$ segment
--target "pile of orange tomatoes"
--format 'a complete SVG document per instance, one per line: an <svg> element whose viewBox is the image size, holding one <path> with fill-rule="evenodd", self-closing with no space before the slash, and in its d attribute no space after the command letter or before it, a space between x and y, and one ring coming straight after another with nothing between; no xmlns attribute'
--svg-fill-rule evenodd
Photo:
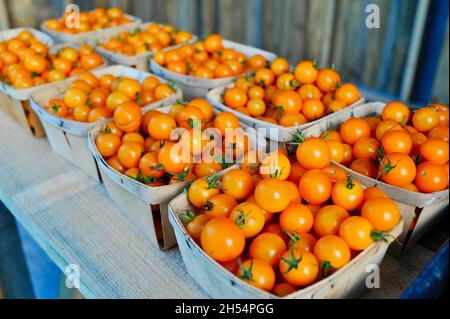
<svg viewBox="0 0 450 319"><path fill-rule="evenodd" d="M44 26L50 31L67 33L71 34L75 34L99 30L106 28L118 26L132 22L129 18L126 17L122 9L116 7L112 7L106 10L102 8L96 8L92 11L79 13L79 25L75 27L71 27L67 22L69 20L74 23L74 17L75 11L69 11L63 14L62 18L53 18L44 22Z"/></svg>
<svg viewBox="0 0 450 319"><path fill-rule="evenodd" d="M69 46L63 48L54 54L49 53L49 49L46 45L35 38L31 32L24 30L15 37L0 43L0 80L1 80L17 89L23 89L41 85L47 83L60 81L68 77L100 67L104 62L102 58L90 45L82 45L79 50Z"/></svg>
<svg viewBox="0 0 450 319"><path fill-rule="evenodd" d="M142 115L139 108L132 101L121 104L114 112L114 121L106 124L96 140L96 145L99 152L106 160L111 168L136 180L151 187L176 184L215 174L230 166L243 156L252 146L249 138L240 127L239 119L232 114L226 112L215 115L212 106L203 98L193 100L186 104L179 103L171 107L167 114L158 110L151 110ZM225 134L227 129L237 130L231 139L226 139ZM224 155L228 148L230 156L230 161L224 160ZM206 152L212 156L209 160L205 160ZM189 148L185 151L187 144Z"/></svg>
<svg viewBox="0 0 450 319"><path fill-rule="evenodd" d="M284 147L258 161L252 160L252 151L246 154L240 168L225 173L221 181L217 176L195 180L188 190L189 201L196 209L179 212L187 231L206 253L228 270L251 285L280 296L286 295L313 284L345 266L353 258L376 241L389 239L388 232L401 222L401 216L398 207L384 192L375 187L365 189L332 164L329 158L317 163L311 156L324 145L328 152L326 144L323 140L311 138L300 144L296 148Z"/></svg>
<svg viewBox="0 0 450 319"><path fill-rule="evenodd" d="M267 68L265 65L252 76L247 75L236 80L234 87L227 90L224 95L223 102L226 106L244 114L272 124L288 127L302 125L321 118L329 114L337 112L353 104L361 99L361 94L356 86L350 83L343 83L340 74L332 68L319 69L312 61L301 61L295 67L292 73L290 63L284 58L277 58Z"/></svg>
<svg viewBox="0 0 450 319"><path fill-rule="evenodd" d="M267 64L267 60L261 55L256 55L249 57L231 48L224 48L222 36L214 34L209 36L203 41L196 42L192 45L185 45L180 48L173 49L167 52L161 51L154 55L153 60L160 65L172 72L183 75L188 75L204 79L213 79L230 77L239 75L250 69L254 70L263 67Z"/></svg>
<svg viewBox="0 0 450 319"><path fill-rule="evenodd" d="M172 25L160 25L152 22L145 30L137 29L131 32L122 31L117 37L110 39L105 43L100 45L101 48L117 53L123 54L129 56L133 56L149 52L156 52L173 45L185 44L192 40L192 34L186 31L176 30Z"/></svg>
<svg viewBox="0 0 450 319"><path fill-rule="evenodd" d="M139 108L167 98L175 93L175 89L171 84L161 83L158 78L151 76L147 77L142 83L135 79L127 77L116 77L111 74L105 74L99 77L90 72L84 72L72 83L61 99L55 98L50 100L44 108L50 113L66 119L81 122L85 122L94 123L104 119L112 118L115 111L119 106L128 105L135 105Z"/></svg>
<svg viewBox="0 0 450 319"><path fill-rule="evenodd" d="M322 136L330 150L330 155L333 161L342 164L359 173L386 183L390 185L414 192L431 193L447 189L449 184L448 162L449 158L449 110L447 106L440 104L432 104L414 111L401 102L391 102L386 105L380 115L364 118L352 118L344 122L338 129L325 132Z"/></svg>

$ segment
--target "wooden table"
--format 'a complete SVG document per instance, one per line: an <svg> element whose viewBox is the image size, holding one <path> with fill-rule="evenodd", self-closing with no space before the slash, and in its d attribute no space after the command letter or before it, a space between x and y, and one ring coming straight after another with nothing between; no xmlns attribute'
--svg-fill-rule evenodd
<svg viewBox="0 0 450 319"><path fill-rule="evenodd" d="M156 249L134 228L109 198L104 188L83 174L80 170L51 151L45 139L37 140L30 136L17 125L4 113L0 112L0 199L14 216L28 231L64 273L67 266L73 264L80 268L81 293L88 298L206 298L205 294L187 273L177 248L164 253ZM400 259L388 255L382 266L381 288L369 292L365 298L397 298L433 255L432 251L420 248Z"/></svg>

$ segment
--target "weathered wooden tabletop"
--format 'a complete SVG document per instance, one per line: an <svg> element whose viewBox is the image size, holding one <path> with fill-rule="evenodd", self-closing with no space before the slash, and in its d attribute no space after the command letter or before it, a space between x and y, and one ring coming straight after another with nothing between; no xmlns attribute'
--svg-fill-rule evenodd
<svg viewBox="0 0 450 319"><path fill-rule="evenodd" d="M79 266L81 283L80 292L87 298L201 298L207 297L198 285L191 279L184 266L179 252L176 248L166 252L159 251L141 236L109 198L104 188L85 175L77 168L51 151L45 139L37 140L30 136L16 124L4 113L0 110L0 199L17 219L24 226L63 272L70 263ZM370 291L364 298L397 298L430 259L434 255L432 251L420 247L400 259L387 255L382 266L381 288Z"/></svg>

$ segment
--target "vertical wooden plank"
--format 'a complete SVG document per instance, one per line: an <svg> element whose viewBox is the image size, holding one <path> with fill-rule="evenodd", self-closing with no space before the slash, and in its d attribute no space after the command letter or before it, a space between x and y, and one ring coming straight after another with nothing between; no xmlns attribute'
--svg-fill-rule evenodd
<svg viewBox="0 0 450 319"><path fill-rule="evenodd" d="M307 14L309 18L309 22L306 26L305 42L306 54L305 58L317 60L324 65L329 65L331 50L334 22L335 18L336 0L318 0L310 2L309 10Z"/></svg>
<svg viewBox="0 0 450 319"><path fill-rule="evenodd" d="M9 22L9 18L7 13L7 9L6 5L5 0L0 0L0 30L4 30L9 28L10 23Z"/></svg>
<svg viewBox="0 0 450 319"><path fill-rule="evenodd" d="M215 33L215 27L217 23L216 19L214 18L215 4L216 1L206 0L201 0L203 4L203 13L201 17L203 26L203 29L201 34L196 34L201 37L202 37L209 34Z"/></svg>
<svg viewBox="0 0 450 319"><path fill-rule="evenodd" d="M447 21L447 28L443 50L442 50L437 74L435 80L434 78L433 100L439 101L448 105L449 103L449 90L448 92L449 84L449 50L449 25Z"/></svg>
<svg viewBox="0 0 450 319"><path fill-rule="evenodd" d="M148 22L152 21L152 3L151 1L133 0L132 5L132 9L130 13L141 18L144 22Z"/></svg>
<svg viewBox="0 0 450 319"><path fill-rule="evenodd" d="M34 298L34 294L22 248L15 221L8 209L0 201L0 278L3 288L3 294L8 298L15 299L17 298L24 299Z"/></svg>

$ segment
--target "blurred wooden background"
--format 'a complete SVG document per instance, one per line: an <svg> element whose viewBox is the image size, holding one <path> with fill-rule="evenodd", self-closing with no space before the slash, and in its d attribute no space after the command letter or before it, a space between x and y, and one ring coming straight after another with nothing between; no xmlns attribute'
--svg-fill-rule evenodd
<svg viewBox="0 0 450 319"><path fill-rule="evenodd" d="M61 15L67 3L77 3L82 10L89 10L96 6L106 7L112 5L120 6L129 13L140 17L145 21L167 22L200 35L218 32L228 39L257 46L286 57L293 63L301 59L319 60L322 65L335 64L347 80L356 82L379 97L409 99L414 96L416 87L427 83L431 84L429 98L447 103L449 99L448 89L449 85L448 68L449 56L448 11L443 45L435 62L438 66L433 78L424 81L416 71L416 67L421 65L421 43L428 35L423 33L429 2L449 0L257 0L97 0L74 1L54 0L4 0L6 5L11 26L38 26L44 19ZM380 7L381 29L369 29L365 27L366 6L373 3Z"/></svg>

